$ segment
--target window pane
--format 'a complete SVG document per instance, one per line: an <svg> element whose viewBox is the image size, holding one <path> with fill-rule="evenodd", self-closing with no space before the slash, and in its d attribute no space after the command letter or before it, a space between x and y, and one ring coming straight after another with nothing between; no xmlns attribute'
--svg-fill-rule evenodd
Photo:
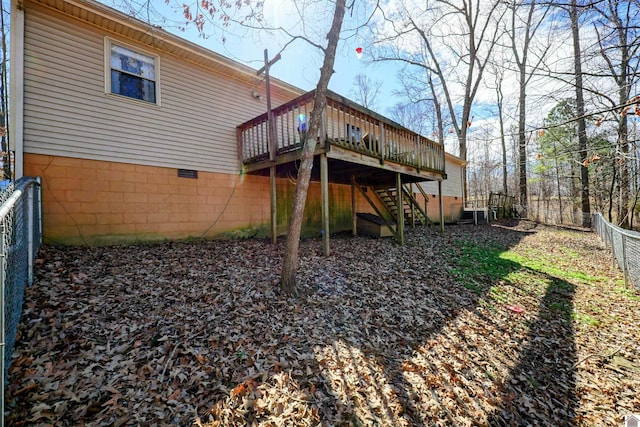
<svg viewBox="0 0 640 427"><path fill-rule="evenodd" d="M117 94L154 103L156 102L155 89L155 82L148 80L129 74L115 70L111 70L111 92Z"/></svg>
<svg viewBox="0 0 640 427"><path fill-rule="evenodd" d="M155 82L148 80L143 80L143 100L153 103L157 102L156 101L155 90Z"/></svg>
<svg viewBox="0 0 640 427"><path fill-rule="evenodd" d="M112 45L111 47L110 64L111 68L143 77L150 80L155 80L155 62L154 58L138 53L117 45Z"/></svg>

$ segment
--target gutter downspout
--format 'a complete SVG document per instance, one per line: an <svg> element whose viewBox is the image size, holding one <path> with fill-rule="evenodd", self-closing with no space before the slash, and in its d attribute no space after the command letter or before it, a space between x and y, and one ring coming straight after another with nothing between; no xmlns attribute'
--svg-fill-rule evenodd
<svg viewBox="0 0 640 427"><path fill-rule="evenodd" d="M24 134L24 9L22 3L18 0L11 0L10 33L10 53L11 57L10 74L10 95L9 118L9 141L10 151L14 151L14 171L13 169L14 180L21 178L24 174L24 154L23 150Z"/></svg>

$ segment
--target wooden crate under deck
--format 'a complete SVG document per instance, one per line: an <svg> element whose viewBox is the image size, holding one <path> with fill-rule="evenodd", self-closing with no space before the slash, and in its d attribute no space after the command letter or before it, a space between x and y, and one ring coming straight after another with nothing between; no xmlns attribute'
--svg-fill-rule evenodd
<svg viewBox="0 0 640 427"><path fill-rule="evenodd" d="M376 237L392 237L395 235L386 225L383 219L370 213L357 213L357 228L358 234Z"/></svg>

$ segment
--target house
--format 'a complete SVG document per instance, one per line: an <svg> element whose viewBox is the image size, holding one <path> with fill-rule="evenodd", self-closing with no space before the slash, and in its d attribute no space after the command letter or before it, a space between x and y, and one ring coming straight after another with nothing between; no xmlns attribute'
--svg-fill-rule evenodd
<svg viewBox="0 0 640 427"><path fill-rule="evenodd" d="M438 189L437 182L433 181L426 181L419 184L424 193L429 196L428 211L429 218L440 221L439 204L439 196L442 200L444 222L454 222L461 218L464 207L464 167L467 163L462 159L446 152L445 157L447 175L447 179L442 182L442 194L438 195Z"/></svg>
<svg viewBox="0 0 640 427"><path fill-rule="evenodd" d="M68 244L101 244L226 235L275 237L286 232L302 141L313 95L276 79L271 79L272 121L268 121L265 80L252 69L92 0L26 0L12 2L11 27L11 132L16 161L15 174L42 177L43 233L45 241ZM368 212L385 218L386 225L401 239L405 216L395 212L424 210L407 186L431 180L438 189L446 178L444 147L344 98L330 92L318 145L302 234L320 235L322 231L355 230L357 212ZM329 233L324 232L327 250Z"/></svg>

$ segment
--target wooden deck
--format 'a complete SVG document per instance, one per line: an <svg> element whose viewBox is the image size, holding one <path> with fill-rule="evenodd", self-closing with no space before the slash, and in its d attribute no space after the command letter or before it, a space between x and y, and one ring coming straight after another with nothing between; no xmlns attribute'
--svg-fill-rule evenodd
<svg viewBox="0 0 640 427"><path fill-rule="evenodd" d="M321 182L323 244L325 255L329 255L329 198L328 183L350 184L352 188L352 211L353 233L357 234L356 192L360 192L381 218L384 214L380 209L384 204L395 221L395 226L386 221L385 227L394 232L399 243L403 245L405 215L407 203L411 212L420 209L413 197L403 189L405 184L423 181L438 181L440 196L442 180L446 179L444 147L376 113L354 103L332 92L327 94L327 104L318 134L313 136L306 135L309 117L312 109L314 92L312 91L272 110L271 117L266 113L237 126L238 151L244 173L270 175L271 216L271 234L273 243L277 239L276 208L276 177L289 177L295 174L302 154L303 143L310 137L315 137L317 142L311 179ZM381 190L396 196L374 202L365 192L364 187L370 187L376 192ZM439 196L441 216L440 228L444 229L441 198ZM424 211L424 223L430 223Z"/></svg>
<svg viewBox="0 0 640 427"><path fill-rule="evenodd" d="M362 107L330 91L327 98L327 107L323 115L323 125L316 137L318 142L316 154L326 154L329 160L330 182L350 183L353 174L361 181L374 185L382 185L395 182L395 173L403 174L403 182L413 182L445 179L444 146L411 131L388 119ZM292 164L301 157L303 137L312 107L314 92L312 91L272 110L275 138L274 145L269 142L269 121L266 113L244 123L237 127L239 157L246 173L259 173L277 164L284 173L287 164Z"/></svg>

